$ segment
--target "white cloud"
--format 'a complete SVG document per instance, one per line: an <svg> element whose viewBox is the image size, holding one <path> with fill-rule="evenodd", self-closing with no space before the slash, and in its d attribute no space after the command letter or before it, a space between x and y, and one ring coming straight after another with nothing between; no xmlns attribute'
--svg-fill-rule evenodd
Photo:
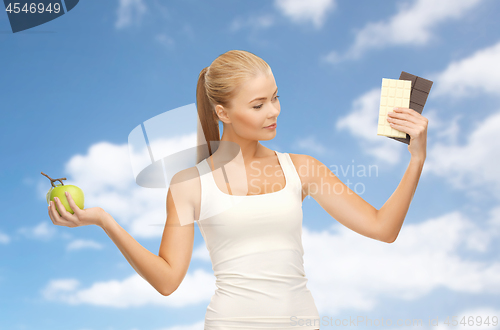
<svg viewBox="0 0 500 330"><path fill-rule="evenodd" d="M353 101L352 107L349 113L345 116L338 119L335 125L337 130L347 130L353 136L359 139L361 147L365 153L370 155L381 161L387 162L392 165L399 162L403 151L407 149L407 145L384 136L377 135L377 129L381 88L374 88Z"/></svg>
<svg viewBox="0 0 500 330"><path fill-rule="evenodd" d="M10 237L8 235L1 232L0 233L0 244L8 244L10 241Z"/></svg>
<svg viewBox="0 0 500 330"><path fill-rule="evenodd" d="M500 161L500 140L496 136L500 128L500 110L485 118L479 122L472 128L472 132L461 132L461 134L466 136L466 142L462 145L456 143L453 138L450 142L438 142L431 145L427 153L427 159L422 172L423 175L430 173L443 177L455 188L462 189L467 193L473 192L477 194L481 192L500 199L500 172L497 165Z"/></svg>
<svg viewBox="0 0 500 330"><path fill-rule="evenodd" d="M376 129L379 104L380 104L380 88L374 88L353 101L351 111L346 116L342 117L337 121L336 126L337 129L348 129L351 133L360 137L366 140L379 140L378 136L371 133L378 131Z"/></svg>
<svg viewBox="0 0 500 330"><path fill-rule="evenodd" d="M161 33L156 35L155 39L158 43L167 47L168 48L170 48L174 46L175 44L175 40L171 37L165 33Z"/></svg>
<svg viewBox="0 0 500 330"><path fill-rule="evenodd" d="M308 1L296 0L275 0L274 3L275 8L283 15L288 18L293 22L299 24L311 22L316 28L320 28L324 23L329 12L335 9L336 5L336 0L312 0ZM276 19L273 14L265 13L254 13L245 18L241 17L237 17L232 20L229 29L233 32L237 31L243 28L248 28L252 30L266 29L276 24Z"/></svg>
<svg viewBox="0 0 500 330"><path fill-rule="evenodd" d="M433 29L440 24L451 19L457 19L470 12L472 8L480 3L480 0L417 0L410 3L407 2L401 3L398 13L388 19L389 20L368 23L364 28L356 32L355 41L343 55L333 51L323 59L328 62L335 63L346 60L359 59L368 49L379 49L395 45L409 45L420 46L429 43L433 38Z"/></svg>
<svg viewBox="0 0 500 330"><path fill-rule="evenodd" d="M115 23L115 29L121 29L127 27L134 23L139 24L142 18L147 11L147 8L143 1L144 0L119 0L119 6L117 10L117 19Z"/></svg>
<svg viewBox="0 0 500 330"><path fill-rule="evenodd" d="M184 34L189 38L192 40L196 39L195 38L195 35L194 30L191 24L186 23L185 22L181 31Z"/></svg>
<svg viewBox="0 0 500 330"><path fill-rule="evenodd" d="M199 259L205 261L211 262L210 256L205 243L204 243L202 244L201 244L194 250L193 251L192 257L196 259Z"/></svg>
<svg viewBox="0 0 500 330"><path fill-rule="evenodd" d="M376 307L382 299L405 300L418 300L434 290L443 288L462 293L479 294L500 293L500 263L496 261L482 261L462 257L464 251L470 254L488 252L492 241L500 236L500 208L491 212L491 219L483 223L472 221L458 212L453 212L415 224L404 224L396 241L390 245L358 234L344 226L337 223L332 227L332 231L313 232L305 227L303 231L304 257L308 287L311 291L321 315L336 315L351 309L368 311Z"/></svg>
<svg viewBox="0 0 500 330"><path fill-rule="evenodd" d="M204 320L202 320L195 323L186 325L177 325L175 326L162 329L160 330L203 330L204 328Z"/></svg>
<svg viewBox="0 0 500 330"><path fill-rule="evenodd" d="M480 93L486 93L500 97L500 65L497 64L500 62L500 41L497 44L477 51L467 58L450 63L446 69L442 72L429 77L435 81L435 86L433 92L434 96L451 96L455 98L474 96Z"/></svg>
<svg viewBox="0 0 500 330"><path fill-rule="evenodd" d="M234 18L231 23L229 28L231 32L235 32L243 28L249 28L253 30L260 29L265 29L270 27L275 24L275 19L273 15L269 14L254 14L249 17L245 18L239 17Z"/></svg>
<svg viewBox="0 0 500 330"><path fill-rule="evenodd" d="M32 239L36 239L44 241L47 241L51 239L56 235L57 231L54 224L48 221L44 221L33 227L23 227L19 228L17 232L23 235L28 238ZM50 219L47 212L47 217L50 221Z"/></svg>
<svg viewBox="0 0 500 330"><path fill-rule="evenodd" d="M71 251L72 250L91 249L95 249L99 250L103 248L103 245L99 243L92 240L78 239L75 240L68 244L67 249L67 250Z"/></svg>
<svg viewBox="0 0 500 330"><path fill-rule="evenodd" d="M198 269L193 272L187 273L183 281L176 291L167 297L162 295L144 279L140 275L135 274L121 281L115 280L97 282L86 288L81 288L80 282L75 279L64 279L52 280L41 291L42 296L47 300L64 302L73 305L87 304L91 305L124 308L151 305L165 306L179 308L189 305L195 305L202 302L209 302L216 288L214 275L208 273L201 269Z"/></svg>
<svg viewBox="0 0 500 330"><path fill-rule="evenodd" d="M324 146L319 142L318 142L314 136L311 136L297 140L294 144L294 148L295 147L309 151L311 151L318 154L324 154L327 150L328 149Z"/></svg>
<svg viewBox="0 0 500 330"><path fill-rule="evenodd" d="M51 281L47 287L43 290L43 294L45 298L50 300L54 298L56 294L61 294L61 292L70 292L75 290L79 285L79 281L75 279L60 279L62 280L57 280Z"/></svg>
<svg viewBox="0 0 500 330"><path fill-rule="evenodd" d="M310 22L317 28L322 27L326 19L327 14L336 8L336 0L310 0L306 1L300 0L275 0L274 3L275 7L285 16L291 19L293 22L298 23Z"/></svg>
<svg viewBox="0 0 500 330"><path fill-rule="evenodd" d="M429 120L428 125L428 135L432 135L442 141L448 141L446 142L452 144L457 143L460 131L460 127L458 122L463 118L463 114L459 113L454 114L449 118L440 118L439 112L431 108L427 109L423 115Z"/></svg>

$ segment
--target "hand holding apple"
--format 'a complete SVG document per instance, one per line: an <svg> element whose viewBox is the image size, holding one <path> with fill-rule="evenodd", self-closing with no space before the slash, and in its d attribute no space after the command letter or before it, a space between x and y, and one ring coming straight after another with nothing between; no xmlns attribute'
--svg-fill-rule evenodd
<svg viewBox="0 0 500 330"><path fill-rule="evenodd" d="M97 225L102 226L102 220L105 212L102 208L98 207L83 209L84 202L84 198L82 190L76 186L63 184L61 180L66 180L66 178L56 179L52 179L42 172L42 174L49 178L52 184L52 187L47 194L49 216L54 224L70 227L75 227L94 224ZM60 184L54 185L54 181L60 181Z"/></svg>
<svg viewBox="0 0 500 330"><path fill-rule="evenodd" d="M56 225L71 227L76 227L95 224L102 227L103 218L106 212L100 207L95 207L81 210L73 199L70 192L66 192L66 198L70 207L75 212L71 213L66 210L60 198L55 197L53 201L50 202L49 209L49 215L53 223Z"/></svg>
<svg viewBox="0 0 500 330"><path fill-rule="evenodd" d="M58 197L65 209L72 214L74 214L74 212L71 208L66 198L65 193L67 190L72 196L76 204L80 209L84 209L84 196L83 192L79 187L72 185L63 185L65 184L61 181L67 178L53 179L49 177L49 176L42 172L40 173L45 176L51 180L51 184L52 186L49 190L47 194L47 203L50 204L50 201L54 201L54 197ZM58 181L61 183L54 185L54 181ZM58 208L57 209L60 215L62 214Z"/></svg>

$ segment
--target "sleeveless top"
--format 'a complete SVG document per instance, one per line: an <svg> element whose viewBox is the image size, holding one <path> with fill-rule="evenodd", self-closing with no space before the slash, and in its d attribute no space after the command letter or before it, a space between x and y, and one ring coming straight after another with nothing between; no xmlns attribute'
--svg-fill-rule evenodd
<svg viewBox="0 0 500 330"><path fill-rule="evenodd" d="M216 289L206 310L204 330L289 329L319 329L320 321L318 312L311 293L306 286L307 282L303 265L302 226L302 190L300 178L288 153L275 152L285 177L285 187L275 192L257 195L230 195L221 191L216 184L207 158L196 165L200 174L201 188L200 218L197 222L209 252L216 281Z"/></svg>

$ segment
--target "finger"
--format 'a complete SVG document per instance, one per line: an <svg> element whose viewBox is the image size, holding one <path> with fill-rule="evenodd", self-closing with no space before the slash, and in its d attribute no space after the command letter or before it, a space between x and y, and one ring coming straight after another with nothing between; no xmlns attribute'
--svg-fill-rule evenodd
<svg viewBox="0 0 500 330"><path fill-rule="evenodd" d="M406 114L416 119L417 120L421 120L420 122L422 123L427 120L427 119L420 114L420 113L413 109L409 108L399 108L397 107L393 109L396 114Z"/></svg>
<svg viewBox="0 0 500 330"><path fill-rule="evenodd" d="M65 193L68 203L70 207L76 215L81 210L76 204L72 198L71 194L67 191Z"/></svg>
<svg viewBox="0 0 500 330"><path fill-rule="evenodd" d="M61 222L61 218L55 207L55 205L54 201L50 201L50 206L49 204L50 212L50 216L53 221L54 224L59 224L57 223Z"/></svg>
<svg viewBox="0 0 500 330"><path fill-rule="evenodd" d="M56 211L57 213L57 210L60 215L60 217L67 221L70 214L66 209L62 203L59 198L55 197L54 199L57 207Z"/></svg>
<svg viewBox="0 0 500 330"><path fill-rule="evenodd" d="M410 126L407 126L408 121L400 121L399 123L397 122L390 122L390 126L395 129L408 134L413 137L416 133L415 127L414 125Z"/></svg>
<svg viewBox="0 0 500 330"><path fill-rule="evenodd" d="M388 121L393 122L397 125L406 126L413 130L415 135L418 133L420 126L424 131L428 124L428 120L420 114L413 109L405 108L395 108L395 111L400 111L393 114L388 114ZM410 114L415 114L415 116L411 116ZM406 133L410 134L409 132Z"/></svg>
<svg viewBox="0 0 500 330"><path fill-rule="evenodd" d="M53 224L56 224L52 216L51 204L49 201L48 210L48 214Z"/></svg>
<svg viewBox="0 0 500 330"><path fill-rule="evenodd" d="M402 119L415 124L423 124L423 121L416 117L415 117L414 113L418 114L419 113L414 110L406 108L394 108L394 112L388 114L388 117L398 119Z"/></svg>
<svg viewBox="0 0 500 330"><path fill-rule="evenodd" d="M415 128L415 127L419 125L405 119L398 118L394 117L390 118L388 118L389 123L393 125L397 125L401 127Z"/></svg>
<svg viewBox="0 0 500 330"><path fill-rule="evenodd" d="M69 222L68 221L62 218L59 214L56 208L56 203L55 205L54 201L50 201L50 214L54 224L59 225L65 225Z"/></svg>
<svg viewBox="0 0 500 330"><path fill-rule="evenodd" d="M418 117L420 114L416 111L414 109L408 108L395 107L393 110L394 110L394 112L403 114L407 114L411 116Z"/></svg>

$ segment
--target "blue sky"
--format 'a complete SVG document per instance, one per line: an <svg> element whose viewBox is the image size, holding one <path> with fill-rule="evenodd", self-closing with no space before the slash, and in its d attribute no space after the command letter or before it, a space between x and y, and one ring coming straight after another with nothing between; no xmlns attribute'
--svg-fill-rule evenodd
<svg viewBox="0 0 500 330"><path fill-rule="evenodd" d="M398 79L402 70L435 81L422 115L429 119L427 157L419 184L398 239L390 245L364 237L341 225L309 197L304 200L303 238L305 270L320 316L334 320L321 325L323 330L352 317L391 320L395 329L397 320L420 319L425 323L418 329L429 329L428 320L438 318L440 328L447 319L500 317L500 260L498 256L500 228L500 140L496 134L500 129L500 20L500 2L488 0L340 1L331 0L205 1L114 0L110 1L81 1L71 12L38 27L12 35L7 14L0 14L0 91L1 123L0 202L0 329L103 330L181 330L202 329L206 308L215 289L215 279L203 238L195 225L194 251L189 271L179 289L168 297L162 296L136 273L104 231L96 226L70 228L53 225L47 213L45 195L51 185L41 171L84 189L86 207L103 207L142 245L157 255L165 218L165 189L148 189L136 185L129 154L128 135L138 125L166 111L196 102L195 95L198 73L219 55L234 48L253 52L270 64L279 89L281 108L276 138L261 143L276 151L313 155L332 169L344 183L357 184L359 195L379 210L398 186L411 157L405 144L375 134L382 77ZM189 138L174 137L164 148L190 147L196 123L184 123ZM366 176L356 175L357 171L373 164L379 171Z"/></svg>

